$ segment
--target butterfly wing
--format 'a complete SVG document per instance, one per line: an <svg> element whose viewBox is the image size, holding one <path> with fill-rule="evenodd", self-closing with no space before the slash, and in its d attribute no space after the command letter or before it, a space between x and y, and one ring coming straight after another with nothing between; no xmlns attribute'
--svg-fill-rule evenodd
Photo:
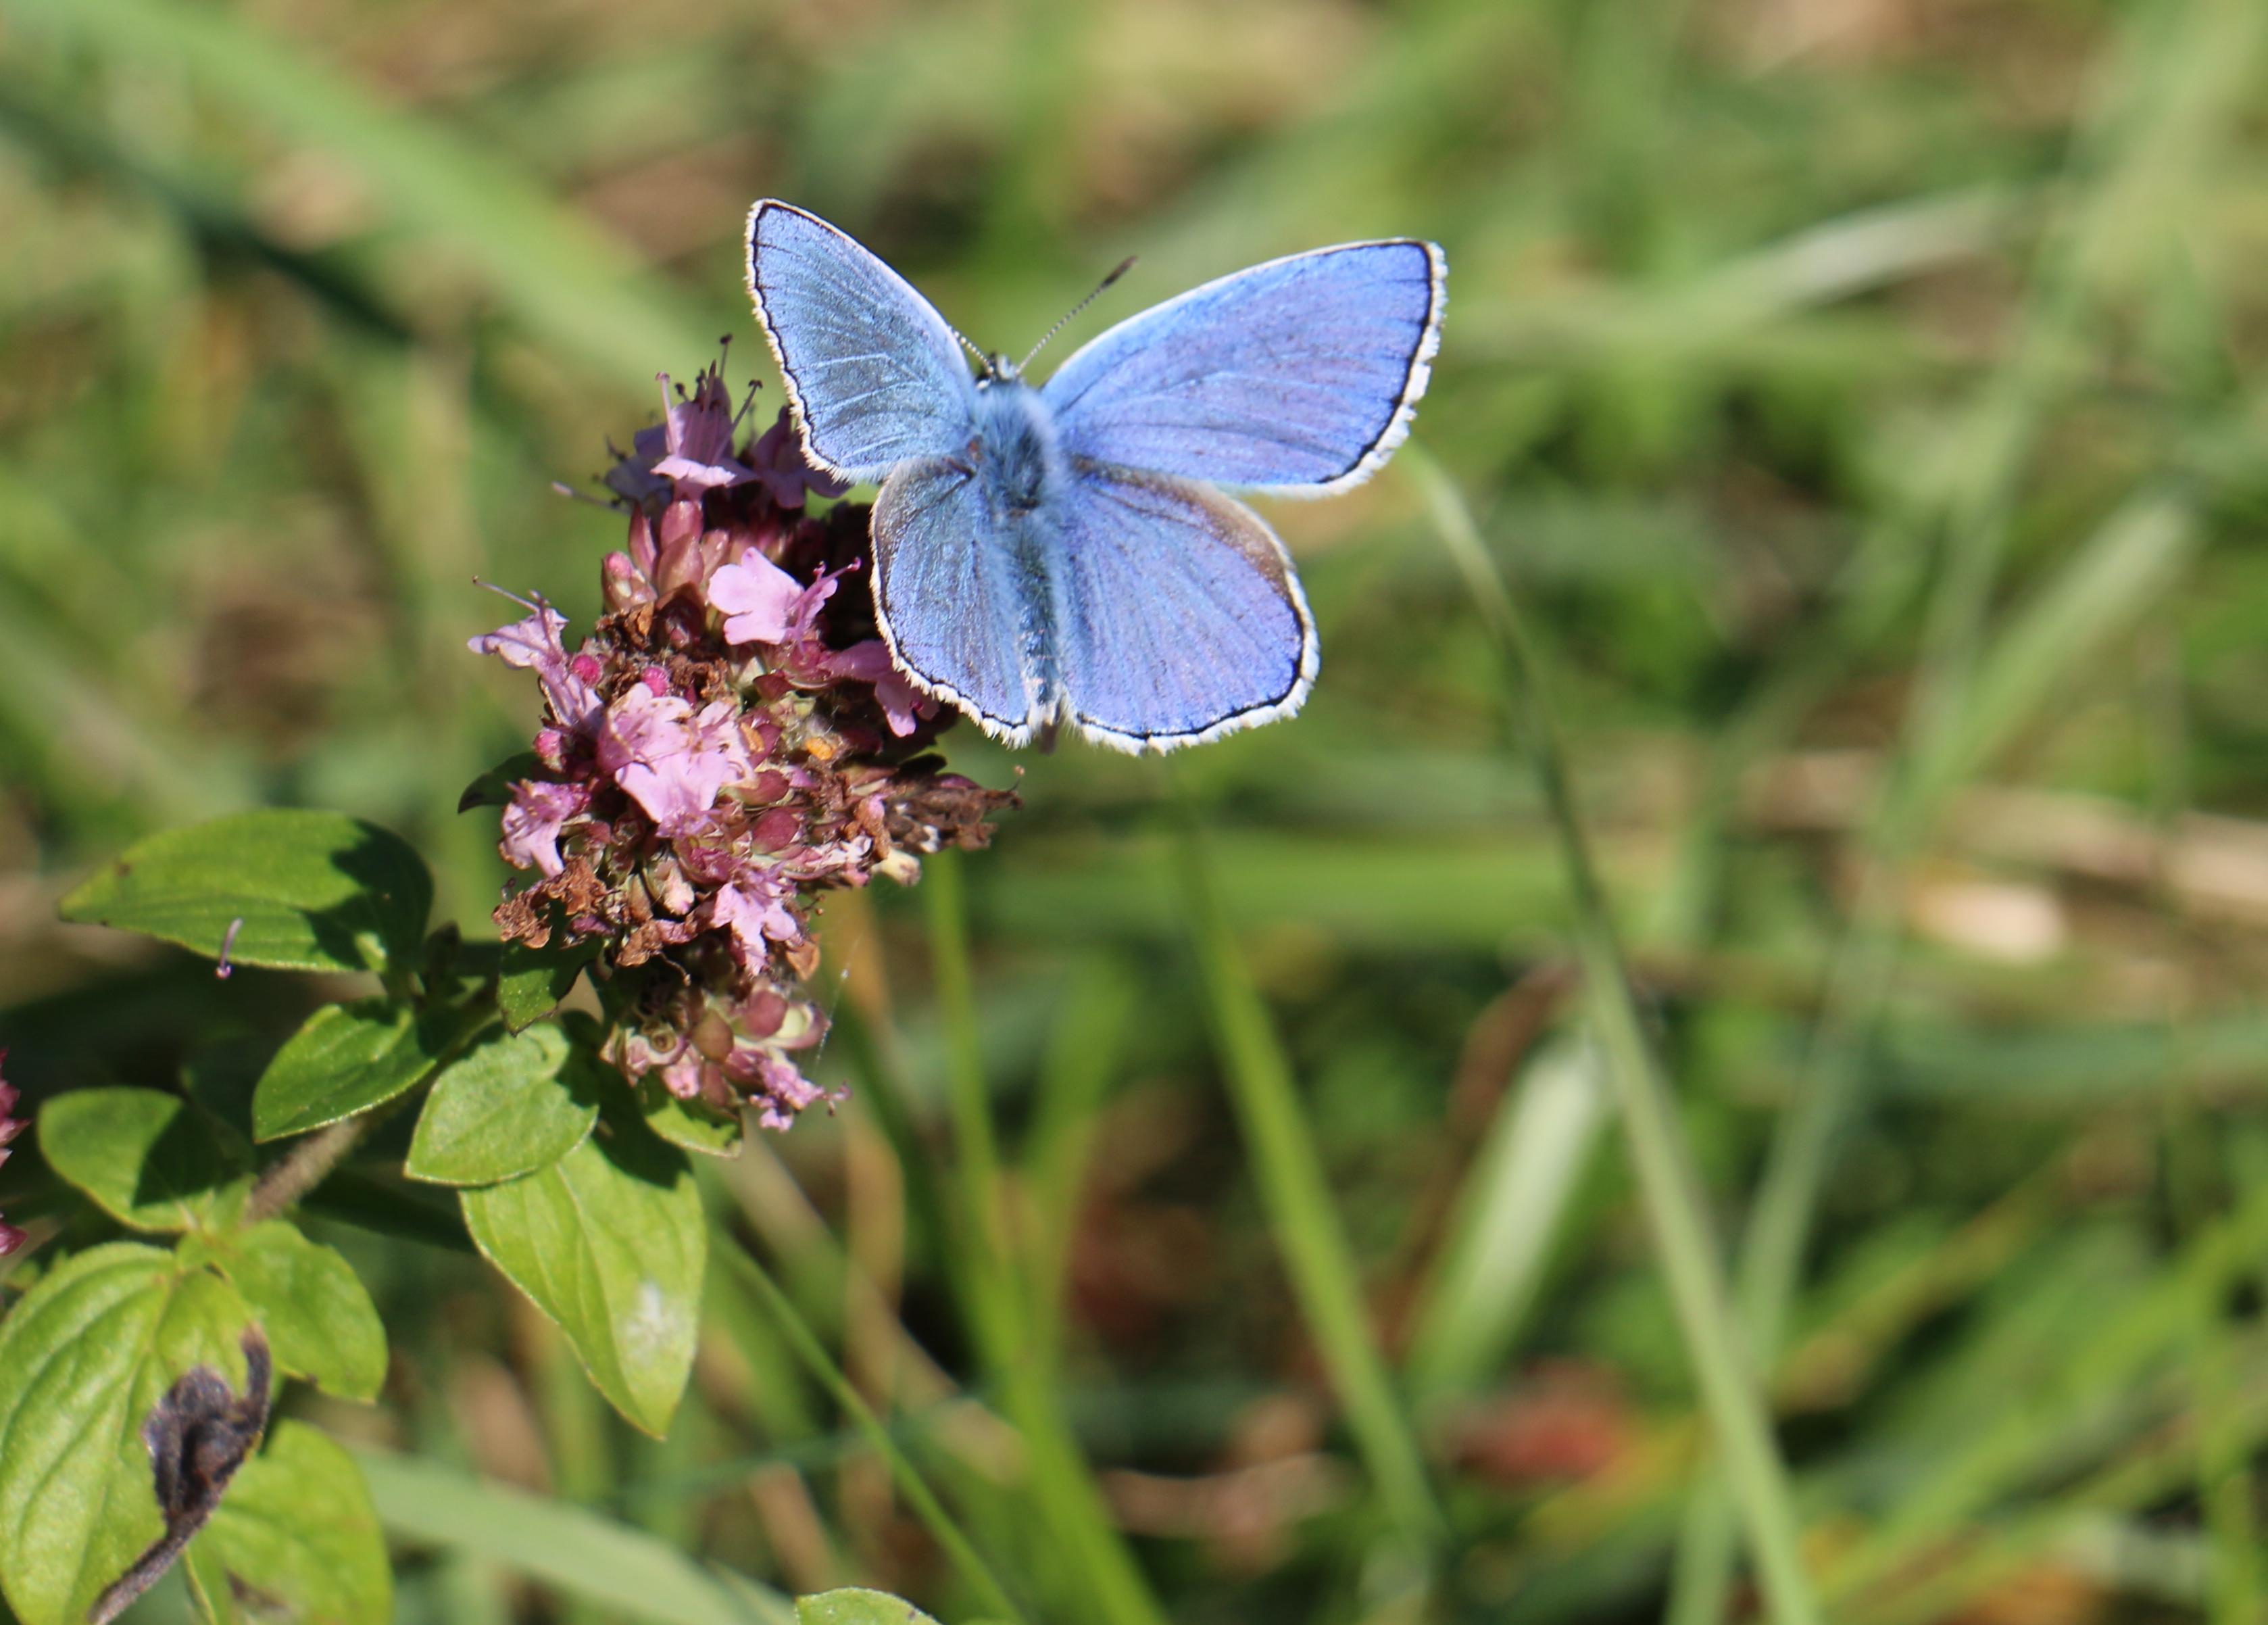
<svg viewBox="0 0 2268 1625"><path fill-rule="evenodd" d="M1094 462L1289 494L1327 494L1367 479L1404 437L1429 378L1445 298L1446 262L1437 246L1408 239L1344 245L1280 259L1213 281L1118 324L1075 353L1042 390L1069 453Z"/></svg>
<svg viewBox="0 0 2268 1625"><path fill-rule="evenodd" d="M964 463L932 458L902 465L881 484L872 518L877 619L894 658L927 693L959 706L990 733L1015 745L1028 742L1037 696L1027 680L1022 655L1036 637L1029 611L1011 570L1009 552L980 481Z"/></svg>
<svg viewBox="0 0 2268 1625"><path fill-rule="evenodd" d="M1073 720L1091 739L1129 751L1160 750L1200 742L1296 712L1314 682L1319 659L1314 624L1287 556L1270 528L1243 505L1189 480L1081 462L1054 501L1049 573L1055 587L1054 654Z"/></svg>
<svg viewBox="0 0 2268 1625"><path fill-rule="evenodd" d="M927 301L884 262L840 230L792 205L764 199L752 207L747 225L747 283L757 314L783 377L811 460L841 479L875 480L909 459L949 454L967 441L974 382L950 328Z"/></svg>

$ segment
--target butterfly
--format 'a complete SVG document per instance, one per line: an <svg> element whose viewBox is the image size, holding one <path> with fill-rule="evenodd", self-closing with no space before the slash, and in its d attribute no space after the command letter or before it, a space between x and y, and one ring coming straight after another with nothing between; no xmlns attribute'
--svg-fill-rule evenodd
<svg viewBox="0 0 2268 1625"><path fill-rule="evenodd" d="M748 214L747 281L810 462L842 481L880 484L871 518L876 617L893 659L917 685L1011 745L1051 744L1060 727L1127 752L1163 751L1292 714L1313 687L1320 661L1314 623L1284 545L1260 517L1217 485L1297 496L1336 494L1371 476L1406 436L1439 343L1447 264L1437 245L1409 239L1350 243L1271 261L1215 280L1123 321L1079 350L1040 388L1025 380L1022 364L978 351L895 271L841 230L796 206L764 199Z"/></svg>

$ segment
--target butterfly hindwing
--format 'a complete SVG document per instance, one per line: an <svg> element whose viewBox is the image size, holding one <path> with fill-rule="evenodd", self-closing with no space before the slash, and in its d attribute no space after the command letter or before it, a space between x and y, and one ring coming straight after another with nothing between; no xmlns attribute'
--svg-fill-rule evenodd
<svg viewBox="0 0 2268 1625"><path fill-rule="evenodd" d="M1067 451L1075 457L1188 478L1296 494L1325 494L1366 479L1405 436L1438 343L1447 270L1438 247L1413 240L1347 244L1271 262L1218 279L1123 321L1077 351L1042 388Z"/></svg>
<svg viewBox="0 0 2268 1625"><path fill-rule="evenodd" d="M1295 711L1314 681L1319 656L1312 618L1282 545L1265 524L1243 505L1192 482L1098 463L1079 462L1054 498L1048 531L1055 604L1054 646L1072 720L1090 738L1127 750L1167 750Z"/></svg>
<svg viewBox="0 0 2268 1625"><path fill-rule="evenodd" d="M974 382L951 329L932 306L886 264L840 230L792 205L765 199L753 206L747 226L747 280L759 317L779 366L811 459L841 478L878 480L908 459L950 454L967 440Z"/></svg>
<svg viewBox="0 0 2268 1625"><path fill-rule="evenodd" d="M1031 612L1012 573L1013 559L982 483L964 463L927 459L902 466L883 483L872 519L877 617L894 657L926 691L966 710L992 733L1019 743L1027 740L1035 697L1023 672Z"/></svg>

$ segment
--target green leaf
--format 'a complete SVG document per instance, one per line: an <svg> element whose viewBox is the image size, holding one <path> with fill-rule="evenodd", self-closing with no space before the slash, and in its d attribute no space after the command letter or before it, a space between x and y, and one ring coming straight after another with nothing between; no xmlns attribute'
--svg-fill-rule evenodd
<svg viewBox="0 0 2268 1625"><path fill-rule="evenodd" d="M496 999L508 1030L518 1032L552 1013L568 997L585 966L598 956L600 944L596 939L589 939L565 948L533 949L517 941L504 944Z"/></svg>
<svg viewBox="0 0 2268 1625"><path fill-rule="evenodd" d="M275 1056L255 1088L253 1104L254 1135L262 1142L312 1130L371 1109L413 1088L440 1061L475 1016L458 1007L442 1007L420 1015L405 1004L373 998L319 1008Z"/></svg>
<svg viewBox="0 0 2268 1625"><path fill-rule="evenodd" d="M468 1225L480 1251L565 1332L593 1382L632 1423L658 1437L664 1432L681 1395L694 1354L706 1240L702 1206L684 1154L655 1136L638 1119L618 1108L608 1111L599 1129L552 1166L515 1180L460 1193Z"/></svg>
<svg viewBox="0 0 2268 1625"><path fill-rule="evenodd" d="M0 1585L22 1625L77 1625L92 1601L164 1532L140 1426L173 1382L196 1365L214 1367L238 1390L247 1379L239 1339L252 1316L234 1289L207 1270L183 1270L172 1254L141 1243L116 1242L92 1249L55 1267L0 1326Z"/></svg>
<svg viewBox="0 0 2268 1625"><path fill-rule="evenodd" d="M161 1232L218 1229L233 1222L251 1186L249 1148L204 1110L181 1097L142 1089L121 1087L75 1090L52 1098L40 1112L38 1132L41 1154L55 1174L88 1194L104 1210L132 1230Z"/></svg>
<svg viewBox="0 0 2268 1625"><path fill-rule="evenodd" d="M798 1599L795 1604L799 1625L937 1625L935 1621L903 1599L882 1592L857 1588L843 1588Z"/></svg>
<svg viewBox="0 0 2268 1625"><path fill-rule="evenodd" d="M243 1297L268 1338L279 1368L339 1397L366 1401L377 1398L387 1371L387 1348L383 1326L370 1296L342 1254L308 1238L289 1221L268 1221L202 1246L184 1245L184 1262L210 1262L224 1273Z"/></svg>
<svg viewBox="0 0 2268 1625"><path fill-rule="evenodd" d="M384 970L389 962L415 960L432 895L431 877L414 851L397 837L368 823L327 812L267 809L162 832L142 840L62 900L63 918L150 934L216 958L239 920L229 952L232 963L290 970L350 971Z"/></svg>
<svg viewBox="0 0 2268 1625"><path fill-rule="evenodd" d="M738 1156L744 1141L745 1117L738 1112L728 1119L678 1099L661 1084L655 1074L648 1073L634 1091L639 1110L648 1126L662 1138L686 1149L706 1155L730 1157Z"/></svg>
<svg viewBox="0 0 2268 1625"><path fill-rule="evenodd" d="M302 1211L379 1235L467 1254L475 1252L453 1193L406 1182L395 1176L345 1167L333 1173L300 1204Z"/></svg>
<svg viewBox="0 0 2268 1625"><path fill-rule="evenodd" d="M511 802L514 785L524 780L543 779L548 775L541 758L531 750L512 754L476 777L461 793L457 811L462 813L482 806L505 806Z"/></svg>
<svg viewBox="0 0 2268 1625"><path fill-rule="evenodd" d="M650 1621L654 1625L790 1625L792 1616L785 1598L736 1574L710 1573L672 1545L639 1528L431 1460L358 1448L356 1451L384 1525L403 1540L487 1559L598 1607L602 1618Z"/></svg>
<svg viewBox="0 0 2268 1625"><path fill-rule="evenodd" d="M356 1460L343 1448L308 1424L286 1419L273 1425L266 1449L242 1466L217 1511L186 1550L186 1569L207 1617L221 1625L274 1625L280 1620L309 1625L387 1625L392 1615L391 1573L379 1518Z"/></svg>
<svg viewBox="0 0 2268 1625"><path fill-rule="evenodd" d="M573 1051L559 1026L547 1023L515 1035L497 1033L440 1073L422 1111L404 1170L418 1180L453 1185L485 1185L515 1178L556 1163L588 1135L598 1114L599 1081L591 1075L594 1062Z"/></svg>

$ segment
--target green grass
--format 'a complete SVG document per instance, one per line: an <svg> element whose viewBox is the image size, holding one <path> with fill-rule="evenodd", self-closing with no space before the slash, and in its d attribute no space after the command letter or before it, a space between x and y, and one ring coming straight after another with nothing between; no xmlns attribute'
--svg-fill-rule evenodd
<svg viewBox="0 0 2268 1625"><path fill-rule="evenodd" d="M1214 273L1322 242L1396 233L1438 238L1453 265L1446 343L1409 456L1342 501L1266 507L1296 553L1324 639L1322 681L1301 717L1157 765L1079 748L1017 757L957 728L952 765L1023 797L991 848L828 909L829 1075L852 1100L707 1178L721 1267L691 1402L666 1444L630 1437L468 1254L332 1224L380 1297L398 1362L383 1405L313 1419L379 1448L406 1621L770 1617L812 1576L890 1587L961 1621L1912 1622L2018 1619L2260 1625L2268 1171L2268 555L2267 11L2253 0L1636 4L1438 0L740 8L0 0L0 1043L30 1094L259 1063L306 1008L289 978L209 971L53 922L55 898L140 832L247 804L332 806L397 827L433 861L443 912L480 931L505 872L458 791L527 735L532 692L462 646L504 615L475 575L592 614L615 520L549 489L588 477L729 330L734 377L769 373L738 285L740 214L761 194L805 203L870 241L983 343L1018 351L1125 254L1141 262L1057 347ZM55 1200L27 1142L0 1176L11 1221ZM487 1520L467 1512L468 1474L520 1486Z"/></svg>

